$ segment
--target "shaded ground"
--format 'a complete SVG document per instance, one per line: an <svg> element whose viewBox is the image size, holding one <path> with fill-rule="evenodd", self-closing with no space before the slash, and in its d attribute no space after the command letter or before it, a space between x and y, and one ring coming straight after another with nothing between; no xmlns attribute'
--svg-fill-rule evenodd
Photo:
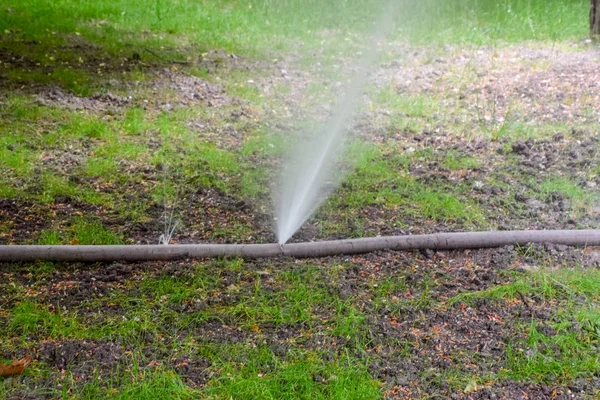
<svg viewBox="0 0 600 400"><path fill-rule="evenodd" d="M596 304L600 295L597 250L548 245L458 252L378 253L355 257L338 257L300 261L285 259L263 261L215 260L103 265L0 264L0 356L6 360L32 354L36 363L25 375L4 380L0 395L9 398L97 398L101 396L135 398L141 386L190 397L245 398L294 396L300 386L325 397L340 397L346 387L370 397L491 399L594 398L600 389L597 361L600 319ZM302 132L301 117L323 118L330 110L317 105L334 96L347 76L317 65L304 69L282 60L257 61L219 51L209 52L196 59L169 63L152 54L129 53L117 59L73 36L48 65L40 64L35 51L26 53L5 43L0 65L2 116L0 222L0 244L49 243L154 243L176 223L172 242L274 242L269 191L287 134ZM338 192L291 240L306 241L346 237L493 229L569 229L598 227L600 212L596 190L600 183L598 51L581 44L552 49L536 44L503 48L395 49L395 59L373 73L368 112L356 121L360 157ZM330 68L345 70L347 59Z"/></svg>

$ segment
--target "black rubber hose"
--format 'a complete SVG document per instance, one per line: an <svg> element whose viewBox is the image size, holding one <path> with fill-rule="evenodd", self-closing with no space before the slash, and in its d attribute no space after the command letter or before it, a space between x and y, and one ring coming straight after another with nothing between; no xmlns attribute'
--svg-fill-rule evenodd
<svg viewBox="0 0 600 400"><path fill-rule="evenodd" d="M221 257L226 256L249 258L260 258L284 256L301 258L364 253L380 250L405 250L428 249L442 250L498 247L506 245L524 245L530 243L550 243L574 246L600 246L600 230L531 230L529 231L501 231L450 233L380 237L314 242L294 243L281 246L277 244L209 244L175 245L63 245L56 246L44 245L0 245L0 262L19 262L40 260L53 261L83 262L139 261L173 260L177 259Z"/></svg>

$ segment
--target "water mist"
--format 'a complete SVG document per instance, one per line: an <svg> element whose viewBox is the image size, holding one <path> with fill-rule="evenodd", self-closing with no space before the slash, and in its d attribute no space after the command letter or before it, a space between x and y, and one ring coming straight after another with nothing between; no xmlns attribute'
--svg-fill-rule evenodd
<svg viewBox="0 0 600 400"><path fill-rule="evenodd" d="M368 74L376 59L378 43L382 40L392 23L393 12L390 12L392 7L387 6L366 46L366 50L354 67L354 71L350 84L339 97L327 122L306 138L297 138L284 161L284 168L280 176L279 187L274 193L276 224L276 234L280 245L286 243L291 237L317 209L320 205L337 187L343 177L343 169L339 168L340 158L345 152L352 120L356 116ZM344 160L346 165L352 160Z"/></svg>

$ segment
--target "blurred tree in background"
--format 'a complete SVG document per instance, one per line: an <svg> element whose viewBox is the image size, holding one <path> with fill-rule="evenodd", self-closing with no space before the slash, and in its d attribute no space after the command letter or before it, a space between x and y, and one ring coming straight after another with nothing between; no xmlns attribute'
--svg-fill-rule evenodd
<svg viewBox="0 0 600 400"><path fill-rule="evenodd" d="M591 0L590 19L590 35L593 37L600 37L600 0Z"/></svg>

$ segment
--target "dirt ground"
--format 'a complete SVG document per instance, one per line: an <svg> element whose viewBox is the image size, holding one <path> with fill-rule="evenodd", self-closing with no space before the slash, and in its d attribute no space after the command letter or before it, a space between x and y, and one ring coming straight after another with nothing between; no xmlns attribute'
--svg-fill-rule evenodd
<svg viewBox="0 0 600 400"><path fill-rule="evenodd" d="M512 354L531 352L524 326L530 326L552 339L565 299L524 292L500 300L481 297L469 302L451 300L462 294L480 292L517 281L540 269L574 268L598 270L600 262L597 251L551 244L462 251L385 252L298 261L289 259L245 261L240 272L208 260L200 261L206 275L218 277L209 294L163 305L177 316L188 317L210 310L210 316L184 328L140 331L135 342L113 336L84 339L20 331L10 312L26 298L55 313L59 311L96 326L129 315L123 298L146 302L142 281L170 277L192 283L198 264L188 260L165 263L117 263L86 265L0 264L0 325L13 327L3 334L0 355L7 360L30 354L46 372L13 378L19 385L7 391L7 399L57 398L67 370L76 386L101 376L106 380L137 363L150 370L159 365L175 370L186 385L202 389L221 373L208 356L174 349L190 336L203 343L263 345L282 358L295 348L337 359L345 354L368 361L368 370L386 398L519 399L590 399L600 393L600 373L571 377L550 375L522 380L510 375ZM595 194L600 181L600 78L600 51L582 42L565 49L535 44L502 48L448 48L441 50L405 49L370 76L373 85L407 96L435 97L438 110L415 132L390 127L390 114L399 112L384 105L368 112L355 127L363 139L405 155L427 149L440 156L450 153L479 160L477 167L449 168L436 157L411 159L407 171L418 183L435 188L462 184L469 189L461 194L478 205L487 222L485 229L594 229L600 225L600 204ZM167 112L201 104L225 117L226 123L214 126L202 116L188 119L187 127L219 148L238 151L258 123L272 129L286 129L286 116L270 121L250 101L228 93L225 87L172 68L148 68L146 82L107 82L111 90L89 96L78 96L61 87L3 83L3 92L17 90L36 99L36 104L115 117L134 105ZM29 244L43 231L76 215L93 216L109 229L121 233L126 243L155 244L163 228L161 205L136 181L118 189L98 183L97 192L128 191L150 203L145 221L130 222L111 209L65 196L48 203L16 198L0 198L0 227L0 244ZM182 222L172 240L177 243L274 242L268 196L249 199L212 186L186 190L176 210ZM349 304L365 318L351 336L330 335L330 322L336 318L336 307L314 305L310 322L263 322L250 329L242 318L218 311L250 300L257 289L272 294L279 290L278 272L304 271L308 266L317 268L317 279L307 285ZM410 234L472 230L472 222L458 219L436 220L373 203L360 209L360 228L342 215L317 213L291 240L296 242L342 238L359 229L362 236ZM309 85L307 73L282 61L255 63L217 52L206 55L199 67L217 71L261 69L251 86L266 96L280 97L294 119L302 115L303 94ZM86 153L84 140L72 151L49 150L41 161L44 167L75 175ZM563 190L539 191L543 181L566 178L584 193L579 200ZM150 181L160 180L160 169L133 163L120 165ZM545 125L550 127L544 134L521 136L514 126L527 127ZM321 229L320 217L332 218L341 228L336 233ZM25 68L29 60L5 54L2 62ZM237 238L219 232L235 223L246 228ZM453 133L458 124L465 130L492 132L489 136ZM150 149L160 136L150 131L142 140ZM570 321L575 335L586 333L573 316ZM259 154L254 162L269 165L277 161ZM281 83L290 87L285 97L274 92ZM98 57L97 64L115 61ZM143 358L134 357L143 345ZM53 388L51 395L38 388ZM342 186L342 195L353 189Z"/></svg>

